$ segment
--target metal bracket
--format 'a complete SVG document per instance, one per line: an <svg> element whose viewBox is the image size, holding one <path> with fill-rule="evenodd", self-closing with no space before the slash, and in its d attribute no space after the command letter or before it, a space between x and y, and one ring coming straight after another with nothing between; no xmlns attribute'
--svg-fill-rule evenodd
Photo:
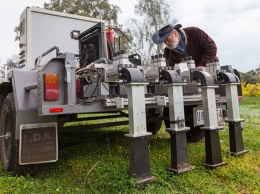
<svg viewBox="0 0 260 194"><path fill-rule="evenodd" d="M160 73L160 80L164 81L164 80L168 83L181 83L183 82L182 77L177 71L173 70L166 70L162 69Z"/></svg>
<svg viewBox="0 0 260 194"><path fill-rule="evenodd" d="M195 69L191 70L191 81L192 79L194 80L198 80L196 79L200 80L201 84L201 86L215 86L214 80L212 76L207 72L195 70L193 70Z"/></svg>
<svg viewBox="0 0 260 194"><path fill-rule="evenodd" d="M116 98L115 102L116 100L116 108L124 108L124 98L118 98L120 97Z"/></svg>
<svg viewBox="0 0 260 194"><path fill-rule="evenodd" d="M185 127L185 120L182 118L181 120L178 116L177 120L171 121L170 120L170 124L178 124L178 128L180 129L184 127Z"/></svg>
<svg viewBox="0 0 260 194"><path fill-rule="evenodd" d="M65 58L65 62L66 76L66 82L69 84L71 84L73 79L73 75L75 74L75 70L76 66L74 59L75 59L75 55L70 53L66 53L64 54Z"/></svg>
<svg viewBox="0 0 260 194"><path fill-rule="evenodd" d="M231 73L227 72L219 72L217 77L218 79L218 81L223 80L224 80L225 83L239 83L240 81L238 77Z"/></svg>
<svg viewBox="0 0 260 194"><path fill-rule="evenodd" d="M122 78L126 80L126 83L140 82L144 82L144 78L143 74L139 69L133 68L124 68L126 67L122 68Z"/></svg>
<svg viewBox="0 0 260 194"><path fill-rule="evenodd" d="M161 106L166 106L167 105L167 101L166 96L156 96L156 100L158 105Z"/></svg>

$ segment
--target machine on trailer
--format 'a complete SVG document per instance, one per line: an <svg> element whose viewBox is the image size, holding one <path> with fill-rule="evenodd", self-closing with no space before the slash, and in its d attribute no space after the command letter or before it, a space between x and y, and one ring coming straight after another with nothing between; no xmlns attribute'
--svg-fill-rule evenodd
<svg viewBox="0 0 260 194"><path fill-rule="evenodd" d="M210 168L214 168L226 164L222 160L219 136L218 131L224 128L224 122L229 122L230 150L231 154L236 155L245 153L242 135L242 120L239 115L238 99L241 95L239 73L230 66L220 66L218 61L208 61L205 68L196 68L192 58L186 58L174 67L167 67L162 54L152 56L149 66L145 67L141 65L141 58L139 54L128 55L122 50L116 51L114 41L106 32L105 21L84 17L35 8L26 8L20 19L20 68L9 71L7 79L0 81L0 106L1 110L0 125L0 141L1 161L4 169L18 175L29 173L36 173L38 164L58 161L58 132L69 129L63 126L65 122L79 121L78 114L114 112L118 114L110 117L129 117L128 122L119 122L109 123L109 126L129 123L129 133L124 136L130 140L130 175L135 177L141 184L157 179L151 175L147 141L149 136L156 133L160 128L163 120L169 120L170 127L166 129L171 134L171 164L168 170L179 173L194 169L189 164L187 142L196 142L205 137L205 145L206 159L204 165ZM96 125L80 126L81 128L102 127L107 125L97 123ZM169 114L163 115L162 109L169 106ZM100 116L101 119L109 116Z"/></svg>

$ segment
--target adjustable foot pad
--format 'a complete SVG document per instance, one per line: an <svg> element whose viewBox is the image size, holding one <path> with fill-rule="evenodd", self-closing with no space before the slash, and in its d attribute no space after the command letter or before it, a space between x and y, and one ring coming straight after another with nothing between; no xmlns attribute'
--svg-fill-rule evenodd
<svg viewBox="0 0 260 194"><path fill-rule="evenodd" d="M218 167L223 166L227 164L226 162L221 162L223 163L213 164L215 165L207 164L202 164L207 168L214 169Z"/></svg>
<svg viewBox="0 0 260 194"><path fill-rule="evenodd" d="M236 156L244 154L248 152L248 150L242 150L244 151L235 152L231 152L229 153L233 156Z"/></svg>
<svg viewBox="0 0 260 194"><path fill-rule="evenodd" d="M167 168L168 171L173 172L176 174L178 174L186 172L194 169L196 167L192 166L185 166L187 167L179 168L180 169Z"/></svg>
<svg viewBox="0 0 260 194"><path fill-rule="evenodd" d="M157 178L153 176L151 176L151 177L139 179L137 181L138 184L145 184L153 182L157 180Z"/></svg>

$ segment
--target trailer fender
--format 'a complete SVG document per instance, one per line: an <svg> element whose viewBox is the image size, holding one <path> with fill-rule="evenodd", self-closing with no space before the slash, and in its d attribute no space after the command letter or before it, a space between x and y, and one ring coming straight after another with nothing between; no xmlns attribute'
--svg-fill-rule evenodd
<svg viewBox="0 0 260 194"><path fill-rule="evenodd" d="M17 117L16 122L16 126L15 139L19 139L20 135L20 126L22 125L29 124L44 123L57 122L57 116L52 115L50 116L39 116L38 113L38 90L36 89L26 90L29 86L33 86L33 83L37 83L37 72L34 70L27 71L17 70L13 70L12 73L12 83L15 106Z"/></svg>

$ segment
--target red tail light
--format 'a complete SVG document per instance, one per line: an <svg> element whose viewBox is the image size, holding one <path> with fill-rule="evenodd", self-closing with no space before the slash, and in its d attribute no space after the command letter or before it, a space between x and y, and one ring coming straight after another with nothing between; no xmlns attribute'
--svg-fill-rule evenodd
<svg viewBox="0 0 260 194"><path fill-rule="evenodd" d="M242 101L242 96L238 96L238 101Z"/></svg>
<svg viewBox="0 0 260 194"><path fill-rule="evenodd" d="M49 111L50 113L54 113L63 112L63 108L50 108Z"/></svg>
<svg viewBox="0 0 260 194"><path fill-rule="evenodd" d="M58 100L59 98L59 78L58 74L44 74L44 100L49 101Z"/></svg>

